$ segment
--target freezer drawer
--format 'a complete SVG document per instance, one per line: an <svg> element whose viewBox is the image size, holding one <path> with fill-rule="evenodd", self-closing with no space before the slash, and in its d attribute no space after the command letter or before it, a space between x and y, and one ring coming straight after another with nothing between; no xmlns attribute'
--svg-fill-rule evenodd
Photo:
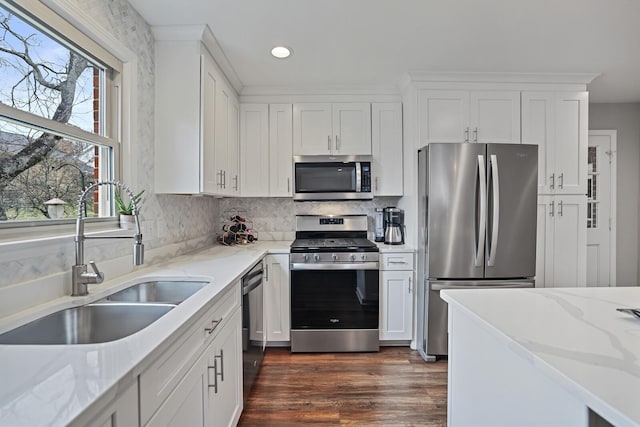
<svg viewBox="0 0 640 427"><path fill-rule="evenodd" d="M446 302L440 298L440 291L447 289L495 289L532 288L536 285L534 280L526 279L524 280L496 281L435 281L427 282L424 294L424 299L421 303L425 304L426 310L425 324L423 328L426 337L421 337L420 342L424 347L420 352L425 359L435 356L443 356L448 354L448 344L447 321L448 310Z"/></svg>

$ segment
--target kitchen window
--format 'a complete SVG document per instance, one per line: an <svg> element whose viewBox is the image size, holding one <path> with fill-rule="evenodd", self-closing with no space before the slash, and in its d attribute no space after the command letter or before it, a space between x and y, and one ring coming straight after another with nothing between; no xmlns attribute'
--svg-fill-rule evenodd
<svg viewBox="0 0 640 427"><path fill-rule="evenodd" d="M121 166L119 136L120 86L122 63L108 52L38 0L0 1L0 228L30 225L47 225L67 222L76 216L78 195L92 182L119 178ZM88 198L86 216L91 217L110 217L114 215L111 189L99 187L93 196Z"/></svg>

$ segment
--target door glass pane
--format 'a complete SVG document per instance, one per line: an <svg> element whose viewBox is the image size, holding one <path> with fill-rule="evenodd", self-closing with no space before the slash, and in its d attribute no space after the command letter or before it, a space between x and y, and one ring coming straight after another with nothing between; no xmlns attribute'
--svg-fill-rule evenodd
<svg viewBox="0 0 640 427"><path fill-rule="evenodd" d="M587 205L587 228L597 228L598 224L598 205L599 203L597 190L598 174L598 147L588 147L588 173L587 198L588 196Z"/></svg>

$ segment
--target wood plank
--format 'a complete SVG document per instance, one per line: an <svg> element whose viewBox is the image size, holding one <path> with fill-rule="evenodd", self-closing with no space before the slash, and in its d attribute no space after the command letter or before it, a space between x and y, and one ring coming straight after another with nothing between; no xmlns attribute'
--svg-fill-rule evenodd
<svg viewBox="0 0 640 427"><path fill-rule="evenodd" d="M261 369L238 426L292 426L307 425L330 426L413 426L446 427L447 391L447 360L426 364L417 353L406 347L383 347L378 353L292 353L286 348L268 348Z"/></svg>

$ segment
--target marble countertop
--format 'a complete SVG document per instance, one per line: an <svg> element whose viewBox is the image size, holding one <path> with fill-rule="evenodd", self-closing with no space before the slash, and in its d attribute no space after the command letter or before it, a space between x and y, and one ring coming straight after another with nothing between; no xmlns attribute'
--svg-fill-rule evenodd
<svg viewBox="0 0 640 427"><path fill-rule="evenodd" d="M615 309L640 307L640 287L622 287L618 288L583 288L479 290L446 290L441 293L443 299L474 317L496 335L507 340L510 348L534 365L542 373L569 391L586 405L616 426L640 426L640 319L625 313L619 312Z"/></svg>
<svg viewBox="0 0 640 427"><path fill-rule="evenodd" d="M35 308L24 314L23 319L33 319L62 309L89 303L146 278L200 278L209 281L208 285L149 326L137 333L117 341L90 345L53 345L41 346L19 345L0 345L0 425L23 426L52 425L66 425L100 399L115 397L119 391L132 384L151 361L154 350L218 294L246 272L267 253L288 253L290 242L262 241L251 245L228 247L218 245L176 258L169 263L141 268L135 272L106 281L100 285L90 285L88 297L63 297L46 306L46 310Z"/></svg>

